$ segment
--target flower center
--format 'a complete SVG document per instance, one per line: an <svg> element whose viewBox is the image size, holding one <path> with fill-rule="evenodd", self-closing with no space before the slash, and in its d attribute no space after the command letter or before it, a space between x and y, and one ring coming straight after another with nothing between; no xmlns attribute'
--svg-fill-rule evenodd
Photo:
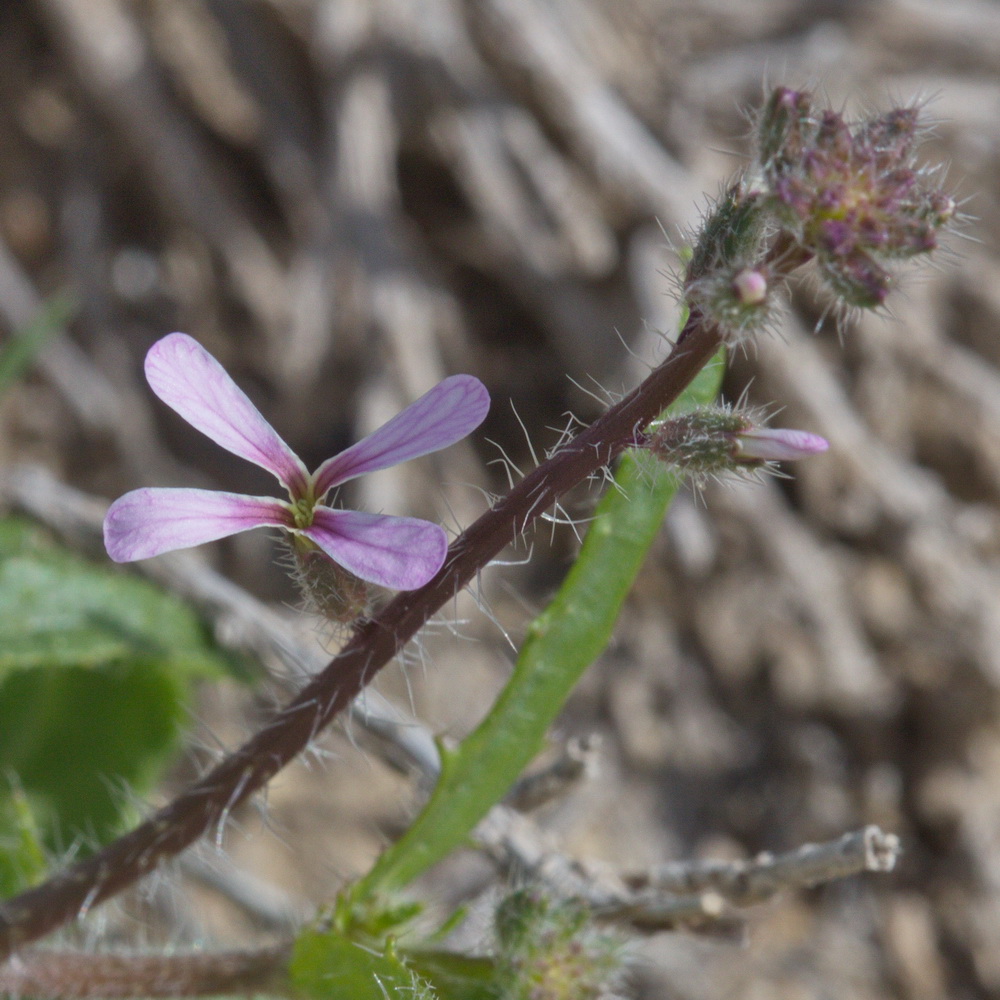
<svg viewBox="0 0 1000 1000"><path fill-rule="evenodd" d="M301 498L294 501L291 505L291 511L295 528L301 530L310 527L313 521L315 502L306 498Z"/></svg>

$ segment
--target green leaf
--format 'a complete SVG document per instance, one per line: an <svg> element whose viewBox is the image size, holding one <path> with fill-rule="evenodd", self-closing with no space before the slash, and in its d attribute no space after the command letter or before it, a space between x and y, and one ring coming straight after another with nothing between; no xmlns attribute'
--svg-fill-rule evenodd
<svg viewBox="0 0 1000 1000"><path fill-rule="evenodd" d="M333 930L307 930L296 939L291 966L291 982L296 993L314 1000L380 1000L404 996L419 1000L432 1000L435 995L389 946L381 947L352 940Z"/></svg>
<svg viewBox="0 0 1000 1000"><path fill-rule="evenodd" d="M491 806L499 801L543 745L545 734L585 669L606 647L622 604L659 529L680 482L647 453L629 453L620 462L614 484L600 502L577 559L552 603L531 625L508 684L483 722L453 751L442 750L442 773L429 802L401 839L383 853L370 872L353 887L349 896L355 905L399 889L462 844ZM718 391L725 359L721 351L694 380L674 407L681 409L712 401Z"/></svg>
<svg viewBox="0 0 1000 1000"><path fill-rule="evenodd" d="M359 931L339 927L335 921L333 927L321 929L310 928L300 934L295 943L290 969L291 984L297 994L320 1000L382 1000L404 996L418 1000L495 1000L496 967L492 959L432 949L409 949L398 947L392 938L377 938Z"/></svg>
<svg viewBox="0 0 1000 1000"><path fill-rule="evenodd" d="M0 520L0 678L12 670L40 667L102 666L138 656L161 660L179 673L195 676L217 674L230 663L208 645L206 631L193 612L180 601L131 574L92 565L44 542L44 536L21 520Z"/></svg>
<svg viewBox="0 0 1000 1000"><path fill-rule="evenodd" d="M496 1000L496 967L493 959L476 956L470 956L439 950L406 950L403 954L407 963L421 978L430 983L443 1000Z"/></svg>
<svg viewBox="0 0 1000 1000"><path fill-rule="evenodd" d="M44 835L49 846L64 845L79 833L89 840L105 841L121 827L130 813L129 797L146 795L155 785L179 744L191 682L233 671L234 661L215 649L204 626L185 604L129 573L93 565L55 546L41 531L21 519L0 520L0 767L14 773L32 800L45 804Z"/></svg>
<svg viewBox="0 0 1000 1000"><path fill-rule="evenodd" d="M67 667L12 673L0 686L0 763L15 772L26 789L51 801L53 814L46 839L55 843L82 832L88 840L104 841L115 833L131 813L128 795L144 795L154 786L177 747L184 722L187 684L162 661L137 659L112 670Z"/></svg>

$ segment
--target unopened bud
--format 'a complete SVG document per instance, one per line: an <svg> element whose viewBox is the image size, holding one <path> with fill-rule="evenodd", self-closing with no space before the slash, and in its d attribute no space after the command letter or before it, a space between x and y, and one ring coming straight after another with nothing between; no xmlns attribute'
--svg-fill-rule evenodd
<svg viewBox="0 0 1000 1000"><path fill-rule="evenodd" d="M830 445L827 440L817 435L802 430L761 427L753 427L734 436L735 461L755 463L760 462L797 460L827 451Z"/></svg>
<svg viewBox="0 0 1000 1000"><path fill-rule="evenodd" d="M892 279L888 270L877 263L869 253L859 250L840 257L820 258L819 268L832 290L849 305L861 308L875 308L884 304L891 288Z"/></svg>
<svg viewBox="0 0 1000 1000"><path fill-rule="evenodd" d="M646 434L645 446L663 461L682 472L696 476L716 475L726 471L738 471L742 468L757 467L773 462L801 459L827 450L828 442L821 437L801 430L762 427L755 415L723 406L713 407L701 407L654 424Z"/></svg>
<svg viewBox="0 0 1000 1000"><path fill-rule="evenodd" d="M686 301L700 310L707 319L718 325L729 343L733 343L768 327L772 322L775 310L767 269L763 267L737 266L720 266L700 280L690 282L686 289Z"/></svg>
<svg viewBox="0 0 1000 1000"><path fill-rule="evenodd" d="M757 128L757 139L761 161L766 162L777 156L787 154L787 148L790 138L800 131L802 122L807 121L811 111L811 99L809 94L778 86L774 91L761 113Z"/></svg>
<svg viewBox="0 0 1000 1000"><path fill-rule="evenodd" d="M716 274L723 269L735 269L757 257L767 228L768 216L765 210L765 199L760 191L748 190L742 181L731 185L723 194L705 219L694 247L688 269L689 281L697 281Z"/></svg>
<svg viewBox="0 0 1000 1000"><path fill-rule="evenodd" d="M768 283L766 278L760 270L744 269L737 273L732 282L734 291L741 304L748 306L760 304L765 301L768 289Z"/></svg>

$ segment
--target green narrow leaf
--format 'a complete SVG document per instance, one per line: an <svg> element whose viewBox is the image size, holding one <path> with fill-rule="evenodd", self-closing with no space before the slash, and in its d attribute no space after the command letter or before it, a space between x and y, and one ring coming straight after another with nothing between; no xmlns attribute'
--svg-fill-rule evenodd
<svg viewBox="0 0 1000 1000"><path fill-rule="evenodd" d="M491 958L470 956L437 950L414 950L403 952L407 964L423 979L432 985L442 1000L497 1000L496 983L496 966Z"/></svg>
<svg viewBox="0 0 1000 1000"><path fill-rule="evenodd" d="M602 498L576 561L549 607L532 623L509 682L484 721L455 751L442 751L442 773L429 802L404 835L380 857L371 871L351 889L351 897L358 903L402 887L464 842L475 825L504 794L542 747L545 734L583 672L606 647L619 612L678 487L678 479L646 453L628 453L620 462L614 485ZM725 359L720 351L688 388L674 408L686 408L713 400L718 391Z"/></svg>

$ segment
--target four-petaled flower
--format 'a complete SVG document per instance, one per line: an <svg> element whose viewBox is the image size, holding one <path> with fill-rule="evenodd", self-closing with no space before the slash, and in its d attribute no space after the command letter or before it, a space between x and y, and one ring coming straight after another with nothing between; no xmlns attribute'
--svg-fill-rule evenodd
<svg viewBox="0 0 1000 1000"><path fill-rule="evenodd" d="M480 381L469 375L450 376L366 438L328 460L311 473L215 359L191 337L176 332L158 341L148 352L145 363L146 378L156 395L198 430L229 451L273 473L288 492L289 500L185 488L144 488L125 494L110 506L104 524L105 545L113 561L126 562L204 543L257 527L278 527L292 534L298 543L315 547L356 578L396 590L416 589L431 579L442 566L447 550L447 536L441 527L424 520L335 509L323 504L330 491L351 479L447 447L469 434L487 416L489 395Z"/></svg>

